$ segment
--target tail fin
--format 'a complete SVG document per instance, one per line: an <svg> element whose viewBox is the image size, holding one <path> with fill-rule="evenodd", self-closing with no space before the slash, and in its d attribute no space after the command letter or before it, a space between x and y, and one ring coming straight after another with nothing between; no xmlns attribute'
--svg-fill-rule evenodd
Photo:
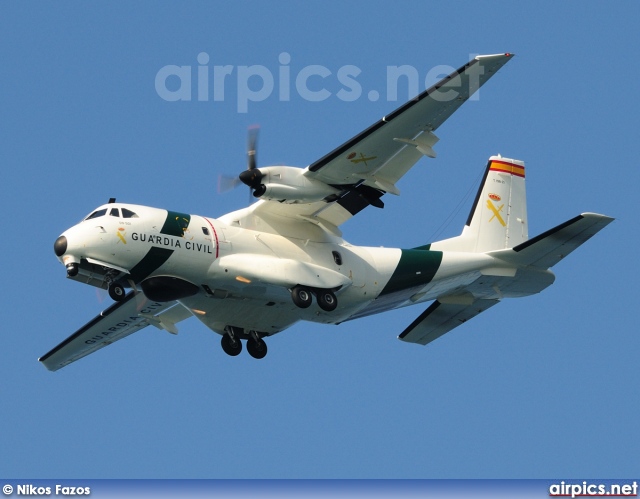
<svg viewBox="0 0 640 499"><path fill-rule="evenodd" d="M461 235L453 238L433 243L430 249L439 250L476 252L480 253L513 247L526 241L528 237L524 162L492 155L487 165L485 174L466 224Z"/></svg>

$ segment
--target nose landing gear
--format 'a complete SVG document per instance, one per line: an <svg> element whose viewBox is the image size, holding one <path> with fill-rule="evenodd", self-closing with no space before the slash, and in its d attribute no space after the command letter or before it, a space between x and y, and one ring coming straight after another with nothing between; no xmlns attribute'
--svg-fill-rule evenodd
<svg viewBox="0 0 640 499"><path fill-rule="evenodd" d="M108 290L109 295L113 300L117 302L121 301L125 298L126 294L124 287L118 283L113 283L109 285Z"/></svg>

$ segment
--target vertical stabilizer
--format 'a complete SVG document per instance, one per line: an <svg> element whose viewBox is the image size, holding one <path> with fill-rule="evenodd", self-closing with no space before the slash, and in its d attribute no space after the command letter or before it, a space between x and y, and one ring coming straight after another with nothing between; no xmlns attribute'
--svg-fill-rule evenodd
<svg viewBox="0 0 640 499"><path fill-rule="evenodd" d="M430 249L439 250L478 252L485 252L513 247L526 241L528 237L524 162L492 155L489 160L485 174L466 224L460 236L432 244Z"/></svg>

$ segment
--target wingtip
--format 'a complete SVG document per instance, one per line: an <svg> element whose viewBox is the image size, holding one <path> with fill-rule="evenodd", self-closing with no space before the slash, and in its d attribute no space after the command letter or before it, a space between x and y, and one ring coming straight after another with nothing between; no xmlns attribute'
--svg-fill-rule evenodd
<svg viewBox="0 0 640 499"><path fill-rule="evenodd" d="M483 55L479 55L475 57L476 60L480 60L494 58L505 58L509 59L515 56L515 54L511 52L507 52L505 53L491 54Z"/></svg>
<svg viewBox="0 0 640 499"><path fill-rule="evenodd" d="M39 359L38 357L38 362L40 362L48 371L53 372L57 370L59 368L48 365L45 361L47 360L42 357L40 357Z"/></svg>
<svg viewBox="0 0 640 499"><path fill-rule="evenodd" d="M586 213L581 213L582 218L588 218L599 219L605 221L606 221L607 224L615 220L615 219L616 218L605 215L597 213L591 212L584 212Z"/></svg>

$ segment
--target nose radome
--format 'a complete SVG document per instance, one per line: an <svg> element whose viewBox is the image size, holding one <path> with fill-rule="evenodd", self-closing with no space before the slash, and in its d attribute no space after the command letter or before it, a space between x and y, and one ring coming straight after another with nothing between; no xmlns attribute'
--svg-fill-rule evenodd
<svg viewBox="0 0 640 499"><path fill-rule="evenodd" d="M65 254L65 253L67 249L67 239L65 236L61 236L56 239L56 240L54 244L54 251L57 256L60 257Z"/></svg>

